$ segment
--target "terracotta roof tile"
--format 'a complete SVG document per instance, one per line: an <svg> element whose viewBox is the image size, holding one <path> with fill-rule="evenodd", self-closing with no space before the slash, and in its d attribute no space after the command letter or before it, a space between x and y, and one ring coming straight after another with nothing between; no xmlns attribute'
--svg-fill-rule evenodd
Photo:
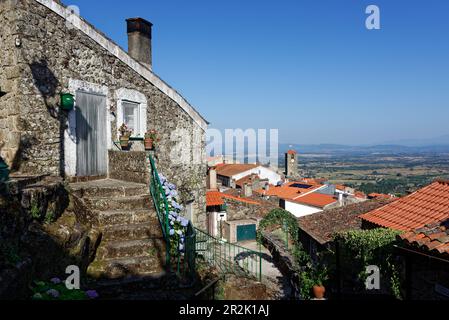
<svg viewBox="0 0 449 320"><path fill-rule="evenodd" d="M287 153L290 154L296 154L298 153L294 150L288 150Z"/></svg>
<svg viewBox="0 0 449 320"><path fill-rule="evenodd" d="M275 196L286 200L293 199L301 195L303 195L318 189L323 185L313 184L308 184L311 186L307 188L298 188L293 185L304 184L304 182L300 181L293 181L278 187L279 186L274 186L270 185L269 190L265 190L261 189L254 191L257 193L268 196ZM305 183L306 185L309 183Z"/></svg>
<svg viewBox="0 0 449 320"><path fill-rule="evenodd" d="M385 199L394 198L391 196L386 194L376 193L372 193L367 196L371 199L375 199L380 198Z"/></svg>
<svg viewBox="0 0 449 320"><path fill-rule="evenodd" d="M422 227L429 223L437 221L441 221L449 217L449 183L444 181L437 181L419 190L412 194L397 200L381 208L379 208L368 213L361 215L362 219L380 226L399 230L406 231Z"/></svg>
<svg viewBox="0 0 449 320"><path fill-rule="evenodd" d="M217 191L207 191L206 194L206 205L209 206L219 206L224 204L224 202L221 196L221 193Z"/></svg>
<svg viewBox="0 0 449 320"><path fill-rule="evenodd" d="M245 177L236 181L236 185L242 188L244 188L243 187L245 183L249 183L250 184L256 180L260 180L260 177L257 175L249 175Z"/></svg>
<svg viewBox="0 0 449 320"><path fill-rule="evenodd" d="M326 206L327 205L337 202L337 199L333 196L325 194L315 193L312 193L292 199L291 201L302 204L309 205L316 207L322 208Z"/></svg>
<svg viewBox="0 0 449 320"><path fill-rule="evenodd" d="M432 223L428 224L424 227L405 233L398 237L407 245L418 248L422 250L444 255L449 256L449 219L448 219L440 223Z"/></svg>
<svg viewBox="0 0 449 320"><path fill-rule="evenodd" d="M234 196L227 194L223 193L220 195L224 198L226 198L238 201L245 203L257 205L261 204L258 202L253 200L240 197Z"/></svg>
<svg viewBox="0 0 449 320"><path fill-rule="evenodd" d="M227 194L216 191L207 191L206 194L206 205L209 206L217 206L225 204L224 199L226 198L241 202L250 204L259 205L260 203L256 201L252 200Z"/></svg>
<svg viewBox="0 0 449 320"><path fill-rule="evenodd" d="M308 234L320 243L324 244L332 240L334 234L348 230L361 229L362 225L362 221L359 217L360 214L370 211L383 206L392 200L381 199L376 200L371 200L359 203L352 204L342 207L324 211L310 215L298 218L298 224L301 230Z"/></svg>

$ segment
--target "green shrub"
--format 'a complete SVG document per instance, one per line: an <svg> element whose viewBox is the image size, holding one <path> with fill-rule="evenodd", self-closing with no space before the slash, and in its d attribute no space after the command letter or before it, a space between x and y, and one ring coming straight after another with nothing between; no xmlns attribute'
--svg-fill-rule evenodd
<svg viewBox="0 0 449 320"><path fill-rule="evenodd" d="M389 279L391 293L397 298L401 299L401 286L399 273L394 261L393 250L400 232L390 229L379 228L370 230L355 230L342 233L335 236L335 240L339 244L342 260L342 266L356 274L361 285L367 277L365 272L366 266L375 265L379 267L382 274Z"/></svg>
<svg viewBox="0 0 449 320"><path fill-rule="evenodd" d="M94 299L98 297L98 293L94 290L87 290L87 291L75 289L71 290L67 288L63 281L58 278L54 278L49 282L39 281L35 281L31 288L32 294L32 300L85 300Z"/></svg>

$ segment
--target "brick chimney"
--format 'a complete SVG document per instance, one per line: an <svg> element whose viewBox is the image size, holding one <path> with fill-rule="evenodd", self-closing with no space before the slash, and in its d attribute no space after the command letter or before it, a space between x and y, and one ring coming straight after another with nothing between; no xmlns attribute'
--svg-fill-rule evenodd
<svg viewBox="0 0 449 320"><path fill-rule="evenodd" d="M131 18L126 20L127 22L128 44L128 52L130 56L147 67L152 71L152 23L144 19L140 18Z"/></svg>

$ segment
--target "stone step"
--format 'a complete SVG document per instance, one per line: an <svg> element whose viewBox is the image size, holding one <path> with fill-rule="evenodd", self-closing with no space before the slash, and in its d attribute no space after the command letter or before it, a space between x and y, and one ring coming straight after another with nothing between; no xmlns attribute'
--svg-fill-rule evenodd
<svg viewBox="0 0 449 320"><path fill-rule="evenodd" d="M157 218L150 218L150 221L146 223L132 224L119 225L109 226L103 229L103 236L102 240L105 241L132 240L140 240L154 238L162 238L163 236L161 228L159 222Z"/></svg>
<svg viewBox="0 0 449 320"><path fill-rule="evenodd" d="M100 180L87 182L75 183L70 184L70 188L75 195L82 198L83 197L126 197L147 194L149 195L149 189L147 185L116 180L108 179Z"/></svg>
<svg viewBox="0 0 449 320"><path fill-rule="evenodd" d="M87 271L88 275L96 279L124 279L128 277L136 277L145 278L164 273L163 259L157 255L155 256L149 256L113 259L92 262Z"/></svg>
<svg viewBox="0 0 449 320"><path fill-rule="evenodd" d="M154 239L139 240L117 241L102 241L102 242L97 250L96 259L98 261L110 259L122 258L139 257L145 257L158 256L162 259L166 258L165 257L165 243L164 239L160 238L152 238Z"/></svg>
<svg viewBox="0 0 449 320"><path fill-rule="evenodd" d="M160 222L154 221L158 219L157 218L155 210L152 206L146 209L132 210L121 210L99 211L95 211L94 214L98 216L97 223L101 226L105 227L110 226L133 224L149 223L154 224L157 222L158 227Z"/></svg>
<svg viewBox="0 0 449 320"><path fill-rule="evenodd" d="M117 210L125 210L146 209L153 208L153 203L150 195L139 195L137 196L115 197L114 198L102 197L85 197L84 199L86 206L92 210L104 211Z"/></svg>

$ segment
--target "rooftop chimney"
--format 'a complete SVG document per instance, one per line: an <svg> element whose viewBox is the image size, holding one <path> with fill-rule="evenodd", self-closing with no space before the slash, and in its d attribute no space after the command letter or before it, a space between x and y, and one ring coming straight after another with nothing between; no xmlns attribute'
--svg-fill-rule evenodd
<svg viewBox="0 0 449 320"><path fill-rule="evenodd" d="M140 18L131 18L126 20L127 22L128 44L128 52L130 56L147 67L151 70L152 68L152 46L151 42L152 36L152 23L144 19Z"/></svg>

